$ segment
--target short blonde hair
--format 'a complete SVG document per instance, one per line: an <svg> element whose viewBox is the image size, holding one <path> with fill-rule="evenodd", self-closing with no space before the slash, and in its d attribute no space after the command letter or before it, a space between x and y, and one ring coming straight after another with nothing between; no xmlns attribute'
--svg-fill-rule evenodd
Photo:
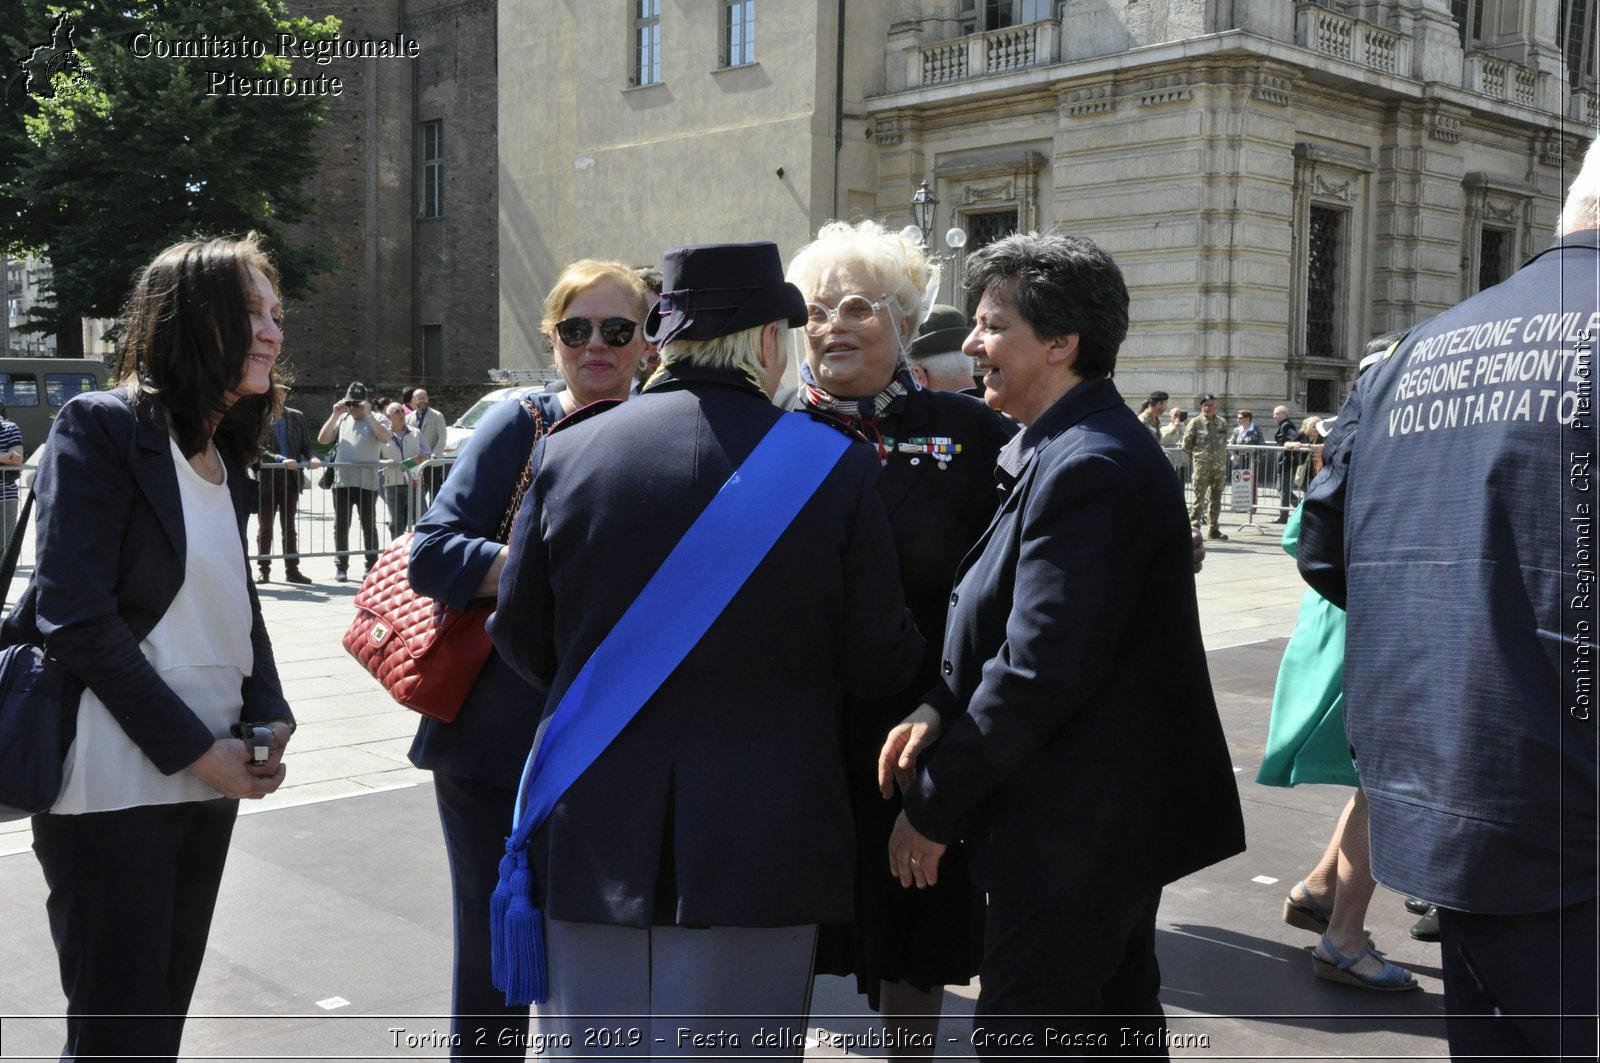
<svg viewBox="0 0 1600 1063"><path fill-rule="evenodd" d="M893 314L903 347L911 341L917 325L926 317L936 290L939 271L916 242L889 231L876 221L864 220L854 224L833 220L822 226L815 239L797 252L790 262L786 276L809 299L827 268L843 265L859 265L873 278L883 294L894 301Z"/></svg>
<svg viewBox="0 0 1600 1063"><path fill-rule="evenodd" d="M604 281L612 282L626 293L631 301L633 314L642 330L649 310L649 291L632 266L620 262L607 260L583 259L571 263L563 270L544 301L540 329L547 339L557 323L564 318L567 307L578 294Z"/></svg>
<svg viewBox="0 0 1600 1063"><path fill-rule="evenodd" d="M767 325L760 325L708 340L672 339L661 352L662 365L690 364L702 367L755 372L757 381L761 379L761 350L760 335ZM785 352L785 326L777 321L779 350Z"/></svg>

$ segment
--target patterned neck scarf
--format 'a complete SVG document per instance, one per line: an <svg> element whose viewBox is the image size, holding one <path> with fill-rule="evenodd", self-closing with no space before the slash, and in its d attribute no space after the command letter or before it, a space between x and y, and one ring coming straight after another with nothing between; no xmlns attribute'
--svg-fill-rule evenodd
<svg viewBox="0 0 1600 1063"><path fill-rule="evenodd" d="M799 368L800 382L799 396L803 406L832 415L863 435L877 448L881 463L887 464L888 453L878 426L884 415L900 412L904 407L904 397L910 391L921 389L907 366L901 365L887 386L875 395L857 399L836 397L816 383L807 363L801 360Z"/></svg>

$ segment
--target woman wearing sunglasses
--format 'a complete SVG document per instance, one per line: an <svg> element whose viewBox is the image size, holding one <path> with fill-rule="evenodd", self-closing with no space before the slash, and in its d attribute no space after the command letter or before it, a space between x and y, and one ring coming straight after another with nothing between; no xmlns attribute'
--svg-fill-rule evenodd
<svg viewBox="0 0 1600 1063"><path fill-rule="evenodd" d="M787 275L809 302L798 404L842 419L876 447L884 467L877 489L890 517L907 604L930 641L916 679L895 697L851 700L847 729L847 771L857 839L857 918L853 924L824 927L818 946L818 973L852 974L886 1025L892 1059L931 1058L945 984L966 984L976 972L982 955L983 896L971 885L960 858L927 890L904 890L884 865L888 838L901 804L895 794L880 794L876 778L877 756L890 729L921 703L921 696L938 678L940 644L953 578L960 559L980 536L998 504L992 476L997 453L1017 427L972 396L921 389L910 372L908 349L934 289L935 271L919 247L869 220L856 225L831 222L791 262Z"/></svg>
<svg viewBox="0 0 1600 1063"><path fill-rule="evenodd" d="M526 400L539 414L535 419L522 401L504 401L484 417L461 453L433 504L417 523L408 575L420 593L457 607L495 595L507 548L495 538L516 485L541 434L559 420L594 403L593 414L625 399L645 348L642 324L648 310L647 290L629 265L581 259L565 268L545 301L542 329L567 390L536 394ZM504 1054L501 1046L527 1043L528 1008L505 1006L505 995L491 985L488 913L521 772L545 697L526 684L496 652L488 659L453 723L422 720L409 755L415 766L434 772L436 796L452 878L455 943L452 1014L453 1057Z"/></svg>

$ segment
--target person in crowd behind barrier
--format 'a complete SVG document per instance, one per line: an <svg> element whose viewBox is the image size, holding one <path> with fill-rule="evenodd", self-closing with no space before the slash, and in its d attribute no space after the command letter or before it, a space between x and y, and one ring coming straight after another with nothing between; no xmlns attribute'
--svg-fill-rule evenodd
<svg viewBox="0 0 1600 1063"><path fill-rule="evenodd" d="M34 576L2 630L6 643L38 642L83 684L62 793L50 811L32 818L33 845L49 889L47 909L67 1002L67 1040L61 1058L175 1059L204 951L239 801L272 793L285 779L281 754L293 727L247 564L243 531L257 494L246 472L277 403L272 384L282 339L275 271L253 235L244 239L191 240L164 249L138 276L124 312L118 388L74 396L57 414L35 483L38 535ZM266 755L260 762L230 728L243 722Z"/></svg>
<svg viewBox="0 0 1600 1063"><path fill-rule="evenodd" d="M18 518L18 489L19 473L17 469L24 463L24 441L20 428L6 417L7 410L4 403L0 401L0 557L8 546Z"/></svg>
<svg viewBox="0 0 1600 1063"><path fill-rule="evenodd" d="M501 403L486 413L463 448L433 505L418 519L407 576L417 591L458 608L496 595L507 550L499 529L514 491L542 432L582 406L627 398L633 374L644 353L643 322L648 310L646 291L630 267L616 262L581 260L564 268L544 303L542 331L568 388ZM546 693L518 677L498 653L493 653L476 677L455 721L443 723L423 718L408 755L415 766L432 772L452 884L454 948L452 979L452 1058L505 1053L502 1046L526 1042L528 1007L509 1007L490 979L489 901L512 813L519 774L532 740Z"/></svg>
<svg viewBox="0 0 1600 1063"><path fill-rule="evenodd" d="M981 1057L1063 1054L1063 1045L1106 1037L1105 1054L1167 1055L1155 946L1155 922L1163 885L1243 850L1243 823L1227 747L1211 690L1194 591L1193 539L1171 465L1110 380L1128 324L1128 293L1116 263L1089 239L1027 232L990 243L967 260L967 284L982 295L966 350L985 368L986 399L1025 426L1000 453L996 476L1005 498L979 549L964 559L951 599L940 672L926 703L892 732L879 757L880 783L900 785L906 802L889 844L889 869L907 887L937 884L949 843L965 838L989 906L975 1023L998 1037L979 1046ZM1158 599L1171 606L1151 613L1140 605ZM917 755L936 738L928 760L918 768Z"/></svg>
<svg viewBox="0 0 1600 1063"><path fill-rule="evenodd" d="M323 445L336 444L333 454L335 464L333 494L336 582L348 580L350 513L355 511L361 526L365 559L365 572L369 572L379 557L375 507L381 480L379 462L382 446L389 441L390 429L386 416L372 416L367 387L360 382L351 382L344 397L334 403L329 416L319 431L317 440Z"/></svg>
<svg viewBox="0 0 1600 1063"><path fill-rule="evenodd" d="M420 509L419 500L422 468L417 465L424 458L420 432L408 424L404 407L398 400L387 405L384 412L388 419L391 435L380 451L380 462L383 466L383 492L388 513L388 527L391 540L403 535L412 522L414 508Z"/></svg>
<svg viewBox="0 0 1600 1063"><path fill-rule="evenodd" d="M972 388L974 376L973 360L961 351L961 346L970 330L966 315L956 307L935 303L917 329L909 347L910 372L921 388L937 391L961 393Z"/></svg>
<svg viewBox="0 0 1600 1063"><path fill-rule="evenodd" d="M549 720L586 663L732 474L759 489L773 469L748 469L746 459L774 431L819 479L800 491L784 483L799 512L726 591L732 598L674 600L652 625L710 624L692 647L616 646L653 672L677 662L663 683L620 706L638 710L609 744L587 741L561 758L575 775L544 818L521 823L548 952L549 1012L539 1014L540 1032L570 1035L575 1046L597 1016L635 1016L647 1053L654 1037L683 1046L681 1028L701 1037L696 1056L748 1055L758 1030L778 1031L791 1058L801 1057L817 924L852 918L854 845L840 751L842 698L889 695L912 677L925 648L903 603L891 532L874 487L881 467L875 450L770 402L788 363L783 327L806 323L805 300L784 278L776 244L686 247L666 253L662 299L648 318L664 362L640 397L597 420L565 425L549 436L516 527L490 628L497 648L529 684L550 690ZM729 565L725 541L744 541L751 519L709 529L716 568Z"/></svg>
<svg viewBox="0 0 1600 1063"><path fill-rule="evenodd" d="M1253 421L1253 412L1249 409L1240 409L1236 415L1236 424L1229 436L1229 445L1238 446L1264 446L1264 437ZM1243 455L1237 466L1242 468L1248 461L1248 455Z"/></svg>
<svg viewBox="0 0 1600 1063"><path fill-rule="evenodd" d="M1183 435L1182 449L1191 456L1194 491L1191 526L1201 528L1203 518L1208 518L1209 526L1208 539L1226 540L1227 536L1220 531L1219 521L1222 496L1227 480L1227 429L1216 415L1217 403L1215 396L1208 394L1201 399L1201 416L1190 420Z"/></svg>
<svg viewBox="0 0 1600 1063"><path fill-rule="evenodd" d="M1188 418L1188 411L1181 409L1170 409L1168 423L1161 429L1159 440L1164 447L1180 447L1182 442Z"/></svg>
<svg viewBox="0 0 1600 1063"><path fill-rule="evenodd" d="M1158 390L1151 392L1149 396L1141 406L1140 415L1141 420L1155 438L1160 439L1163 428L1161 418L1166 411L1170 400L1169 393Z"/></svg>
<svg viewBox="0 0 1600 1063"><path fill-rule="evenodd" d="M429 394L424 388L412 387L408 406L407 421L419 434L422 457L426 459L435 457L443 453L447 435L446 420L442 412L432 407ZM430 464L425 467L418 482L422 504L430 504L449 471L443 464Z"/></svg>
<svg viewBox="0 0 1600 1063"><path fill-rule="evenodd" d="M920 631L943 632L954 571L998 507L992 470L999 450L1016 431L1016 424L972 397L918 388L912 378L924 354L961 363L951 373L970 385L973 360L959 350L969 331L964 314L952 307L935 306L911 340L909 373L905 350L934 272L918 245L868 220L857 225L831 222L791 261L787 276L808 300L805 362L797 406L836 416L877 444L884 467L877 489L890 516L900 579ZM983 897L970 880L959 845L947 858L947 872L934 890L904 891L882 871L882 856L900 804L881 797L876 778L877 754L889 731L920 703L920 695L938 678L939 646L931 640L914 679L892 697L848 700L846 767L856 838L855 920L822 928L815 964L820 973L855 975L857 988L884 1017L891 1059L931 1058L945 984L966 984L976 974L982 953Z"/></svg>
<svg viewBox="0 0 1600 1063"><path fill-rule="evenodd" d="M259 582L266 583L270 578L274 515L281 525L284 556L285 581L297 584L309 584L314 582L302 572L299 564L297 514L301 492L310 485L302 466L318 469L322 462L311 449L309 434L302 411L284 405L264 433L260 442L262 462L271 463L273 467L258 467L257 547ZM279 383L280 401L286 401L292 389Z"/></svg>
<svg viewBox="0 0 1600 1063"><path fill-rule="evenodd" d="M1288 406L1280 404L1272 410L1275 424L1274 437L1275 444L1283 449L1277 459L1281 512L1273 523L1285 523L1297 504L1293 479L1299 461L1289 444L1300 440L1300 432L1290 417Z"/></svg>
<svg viewBox="0 0 1600 1063"><path fill-rule="evenodd" d="M1300 427L1297 440L1285 445L1287 449L1296 452L1301 463L1295 474L1295 482L1303 492L1322 469L1324 444L1328 429L1335 422L1334 418L1324 419L1314 414L1305 418Z"/></svg>
<svg viewBox="0 0 1600 1063"><path fill-rule="evenodd" d="M1384 886L1438 906L1448 1043L1453 1058L1596 1059L1600 772L1591 676L1596 653L1593 566L1574 563L1591 553L1596 422L1587 384L1592 375L1591 335L1539 333L1531 349L1524 328L1501 328L1506 321L1589 320L1600 308L1600 151L1591 145L1567 195L1555 243L1507 279L1414 328L1388 357L1358 382L1326 444L1326 467L1305 497L1299 561L1302 576L1349 616L1344 682L1346 726L1369 803L1373 873ZM1462 370L1452 402L1469 409L1507 407L1499 417L1466 417L1430 428L1416 416L1407 373ZM1518 361L1551 365L1544 373L1470 374L1467 368ZM1488 334L1505 340L1457 353L1454 337Z"/></svg>

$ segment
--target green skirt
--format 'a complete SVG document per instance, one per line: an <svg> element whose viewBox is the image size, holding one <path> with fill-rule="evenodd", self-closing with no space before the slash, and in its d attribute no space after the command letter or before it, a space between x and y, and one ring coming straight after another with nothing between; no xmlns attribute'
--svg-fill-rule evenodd
<svg viewBox="0 0 1600 1063"><path fill-rule="evenodd" d="M1342 706L1342 679L1346 621L1345 612L1312 590L1306 590L1296 625L1284 653L1276 683L1265 751L1256 781L1264 785L1286 787L1307 783L1359 785L1345 731ZM1284 533L1284 549L1293 556L1297 551L1300 511L1294 511Z"/></svg>

